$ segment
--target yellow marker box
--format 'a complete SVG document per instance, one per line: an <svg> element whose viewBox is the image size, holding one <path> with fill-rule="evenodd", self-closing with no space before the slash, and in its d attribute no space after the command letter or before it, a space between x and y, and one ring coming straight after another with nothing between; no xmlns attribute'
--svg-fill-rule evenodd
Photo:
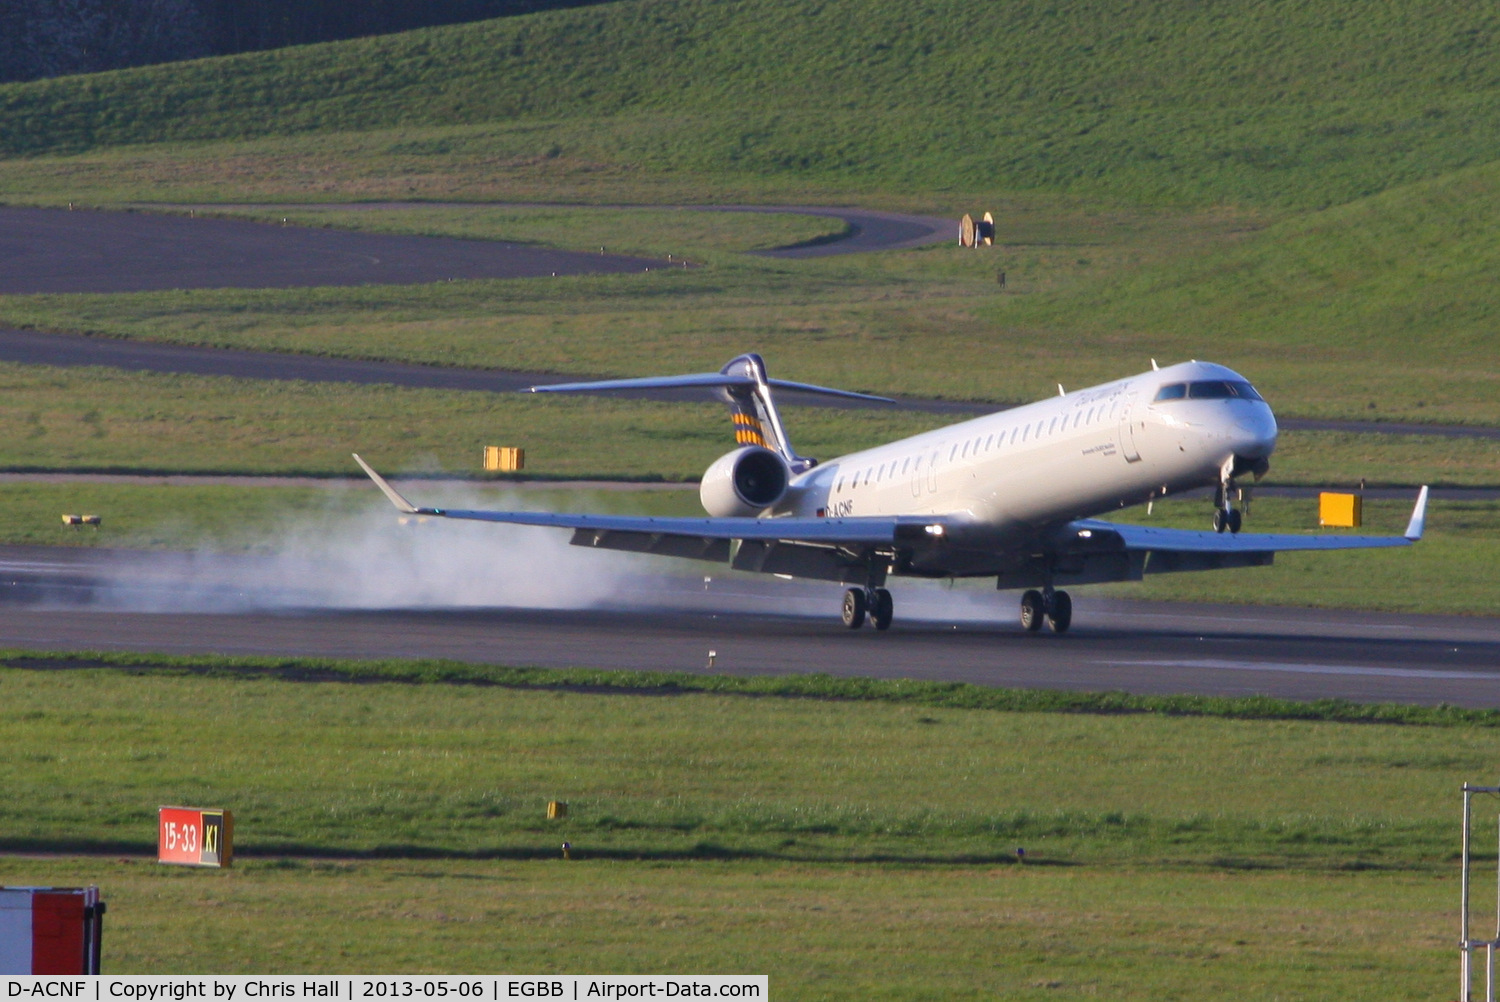
<svg viewBox="0 0 1500 1002"><path fill-rule="evenodd" d="M1354 494L1323 492L1319 496L1319 526L1326 527L1356 528L1362 526L1362 497Z"/></svg>
<svg viewBox="0 0 1500 1002"><path fill-rule="evenodd" d="M488 472L513 472L520 471L524 466L524 449L513 447L485 446L483 452L483 469Z"/></svg>

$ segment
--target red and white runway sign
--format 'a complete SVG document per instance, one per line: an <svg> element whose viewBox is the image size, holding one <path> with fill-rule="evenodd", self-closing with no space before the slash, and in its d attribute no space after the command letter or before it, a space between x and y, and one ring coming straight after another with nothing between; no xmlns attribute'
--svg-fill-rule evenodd
<svg viewBox="0 0 1500 1002"><path fill-rule="evenodd" d="M99 973L100 947L104 903L100 901L98 887L76 888L0 887L0 974L73 975Z"/></svg>

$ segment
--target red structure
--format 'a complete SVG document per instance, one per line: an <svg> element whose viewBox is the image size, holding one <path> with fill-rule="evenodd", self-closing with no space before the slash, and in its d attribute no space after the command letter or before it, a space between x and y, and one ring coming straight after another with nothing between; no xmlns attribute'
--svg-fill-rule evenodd
<svg viewBox="0 0 1500 1002"><path fill-rule="evenodd" d="M100 973L102 923L106 905L100 900L98 887L81 888L0 887L0 974L39 975L84 975Z"/></svg>

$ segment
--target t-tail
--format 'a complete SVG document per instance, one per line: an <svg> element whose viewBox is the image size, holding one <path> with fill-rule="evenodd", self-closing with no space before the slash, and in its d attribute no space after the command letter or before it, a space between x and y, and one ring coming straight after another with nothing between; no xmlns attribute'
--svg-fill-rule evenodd
<svg viewBox="0 0 1500 1002"><path fill-rule="evenodd" d="M764 361L757 353L746 353L733 359L718 372L672 376L557 384L532 387L530 392L587 392L636 391L693 387L708 388L729 405L736 444L744 447L759 446L778 453L794 475L816 466L816 460L796 454L774 402L773 389L870 402L894 403L888 398L796 382L768 378Z"/></svg>

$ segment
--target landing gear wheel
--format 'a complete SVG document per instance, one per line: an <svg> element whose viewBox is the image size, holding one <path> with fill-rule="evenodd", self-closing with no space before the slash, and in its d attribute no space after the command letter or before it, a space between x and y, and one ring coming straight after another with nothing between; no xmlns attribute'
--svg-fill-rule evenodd
<svg viewBox="0 0 1500 1002"><path fill-rule="evenodd" d="M890 592L883 588L873 590L873 598L869 605L869 617L874 628L879 631L885 631L890 627L893 616L893 600Z"/></svg>
<svg viewBox="0 0 1500 1002"><path fill-rule="evenodd" d="M1220 508L1215 510L1213 518L1213 528L1216 533L1223 533L1228 526L1229 522L1228 518L1224 509Z"/></svg>
<svg viewBox="0 0 1500 1002"><path fill-rule="evenodd" d="M1053 594L1051 606L1047 618L1048 624L1052 632L1056 634L1063 634L1070 628L1072 614L1072 603L1069 594L1064 591L1058 591Z"/></svg>
<svg viewBox="0 0 1500 1002"><path fill-rule="evenodd" d="M1238 509L1230 509L1227 514L1227 526L1230 533L1235 534L1240 532L1242 525L1242 512Z"/></svg>
<svg viewBox="0 0 1500 1002"><path fill-rule="evenodd" d="M843 602L841 619L844 625L851 629L858 629L865 623L867 604L864 590L852 588L846 591Z"/></svg>
<svg viewBox="0 0 1500 1002"><path fill-rule="evenodd" d="M1045 614L1043 597L1040 591L1034 589L1024 592L1021 601L1021 624L1028 631L1035 632L1042 627Z"/></svg>

